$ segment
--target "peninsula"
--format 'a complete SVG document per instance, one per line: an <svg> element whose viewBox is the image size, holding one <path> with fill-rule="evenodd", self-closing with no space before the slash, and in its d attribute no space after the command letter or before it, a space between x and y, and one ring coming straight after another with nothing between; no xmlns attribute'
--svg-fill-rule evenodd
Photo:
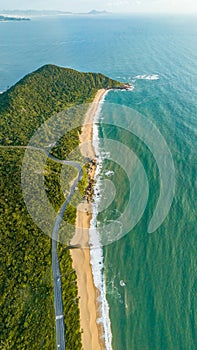
<svg viewBox="0 0 197 350"><path fill-rule="evenodd" d="M2 261L1 288L1 314L4 320L1 334L3 345L17 348L38 349L43 348L54 349L56 340L53 281L52 274L52 250L51 239L36 226L29 214L25 205L21 188L21 168L25 151L30 139L35 132L44 122L55 114L65 111L69 107L92 102L96 96L97 102L99 98L97 94L98 90L102 91L100 97L106 89L119 88L125 88L125 85L100 74L92 73L81 73L71 69L62 68L52 65L46 65L25 77L14 86L0 95L1 140L0 151L2 165L1 170L1 178L3 185L1 200L1 230L4 234L4 238L1 243ZM68 348L78 350L82 349L81 331L81 319L83 310L79 304L78 277L68 247L60 243L57 246L58 261L61 275L61 282L66 344ZM84 134L83 129L77 128L68 133L53 147L45 165L44 176L44 184L48 198L57 214L65 201L65 196L60 185L60 178L62 166L61 162L56 162L55 159L66 159L67 155L80 144L80 139ZM76 209L68 204L63 218L73 224L76 219ZM85 167L78 187L83 194L88 185L88 181ZM76 176L76 172L68 167L68 177L65 186L68 191ZM88 273L92 282L90 263ZM91 136L91 126L87 136ZM88 263L88 256L86 256L86 266ZM37 169L31 169L36 174Z"/></svg>
<svg viewBox="0 0 197 350"><path fill-rule="evenodd" d="M4 16L0 15L0 19L1 23L3 21L27 21L31 20L29 18L21 17L14 17Z"/></svg>

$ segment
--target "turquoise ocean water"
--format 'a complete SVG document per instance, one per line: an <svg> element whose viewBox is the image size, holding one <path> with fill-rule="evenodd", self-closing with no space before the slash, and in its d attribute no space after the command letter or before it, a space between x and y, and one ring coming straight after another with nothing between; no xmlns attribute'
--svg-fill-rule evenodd
<svg viewBox="0 0 197 350"><path fill-rule="evenodd" d="M149 185L149 194L146 208L138 224L123 238L104 248L105 272L107 298L110 308L113 350L197 350L197 300L196 257L197 253L196 222L196 196L197 182L196 178L197 124L197 75L197 29L195 17L158 16L117 16L115 17L80 17L42 18L20 23L14 22L0 23L0 91L4 90L26 74L44 64L52 63L84 71L101 72L113 78L134 84L134 91L110 91L106 97L103 107L103 118L100 129L100 137L115 139L128 146L139 158L146 172ZM156 125L165 139L172 154L176 173L175 196L169 213L162 225L154 233L148 234L147 229L159 195L159 170L149 149L134 135L115 128L110 128L104 125L107 102L131 107ZM116 189L116 196L111 206L99 215L99 220L118 220L118 216L123 211L128 200L129 184L126 175L118 165L105 161L103 170L114 170L114 175L110 177ZM125 285L121 285L120 281L124 281Z"/></svg>

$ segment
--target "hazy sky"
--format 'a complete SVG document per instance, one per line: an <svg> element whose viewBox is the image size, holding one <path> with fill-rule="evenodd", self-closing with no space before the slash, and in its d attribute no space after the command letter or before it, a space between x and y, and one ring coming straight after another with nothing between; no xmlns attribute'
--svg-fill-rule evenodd
<svg viewBox="0 0 197 350"><path fill-rule="evenodd" d="M54 9L77 12L85 12L89 11L93 9L102 10L106 10L114 12L183 12L181 13L188 12L197 12L197 0L85 0L72 0L74 1L66 0L0 0L0 9Z"/></svg>

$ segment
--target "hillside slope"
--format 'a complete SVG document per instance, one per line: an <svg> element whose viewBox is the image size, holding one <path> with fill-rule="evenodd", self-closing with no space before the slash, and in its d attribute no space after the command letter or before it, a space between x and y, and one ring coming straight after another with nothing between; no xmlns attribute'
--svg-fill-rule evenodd
<svg viewBox="0 0 197 350"><path fill-rule="evenodd" d="M2 145L26 145L29 139L41 124L53 114L57 113L74 104L79 104L91 101L97 90L101 88L108 88L120 86L121 84L101 74L91 73L81 73L71 69L62 68L52 65L46 65L25 77L7 91L0 95L0 110L1 130L0 139Z"/></svg>

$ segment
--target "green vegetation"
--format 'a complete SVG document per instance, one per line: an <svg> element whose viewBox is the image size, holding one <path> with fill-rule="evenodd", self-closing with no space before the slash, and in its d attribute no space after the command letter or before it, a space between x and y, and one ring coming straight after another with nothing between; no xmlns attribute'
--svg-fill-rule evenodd
<svg viewBox="0 0 197 350"><path fill-rule="evenodd" d="M61 174L60 174L62 166L60 163L56 163L56 162L50 159L47 159L45 170L45 184L44 182L45 187L45 191L53 206L53 207L57 213L59 209L65 200L65 198L61 188L61 184L60 179ZM69 179L72 180L72 179L73 178Z"/></svg>
<svg viewBox="0 0 197 350"><path fill-rule="evenodd" d="M80 321L80 317L78 305L78 292L77 287L76 274L72 267L72 260L69 251L64 249L66 247L59 243L58 247L59 253L59 261L61 274L62 288L62 295L64 311L65 318L66 338L66 350L82 350L81 338Z"/></svg>
<svg viewBox="0 0 197 350"><path fill-rule="evenodd" d="M50 239L37 228L28 213L24 203L20 186L20 174L21 164L23 157L23 150L17 149L0 149L1 173L1 202L0 211L1 245L0 249L1 259L1 272L0 277L1 299L0 303L1 313L1 330L0 328L1 338L0 349L38 349L42 348L54 350L54 342L55 336L54 319L53 291L51 265L51 244Z"/></svg>
<svg viewBox="0 0 197 350"><path fill-rule="evenodd" d="M101 74L86 73L82 73L69 69L61 68L51 65L47 65L28 75L13 87L6 92L0 95L0 107L1 129L0 138L3 145L26 145L33 134L43 122L53 115L73 105L90 102L99 88L108 88L120 85L121 84L108 78Z"/></svg>
<svg viewBox="0 0 197 350"><path fill-rule="evenodd" d="M47 65L28 75L6 92L0 95L1 141L0 154L1 162L1 184L2 190L0 210L1 218L0 224L1 232L1 273L0 277L1 307L1 338L0 349L50 349L55 349L55 323L53 299L53 286L51 266L51 239L45 235L37 227L28 213L24 202L21 187L21 169L25 148L19 147L27 145L31 137L43 122L53 115L62 111L71 106L91 101L99 88L115 87L120 84L100 74L80 73L73 70ZM81 342L76 279L76 275L72 270L72 262L69 252L59 243L60 266L62 274L62 282L67 348L68 350L81 349ZM76 169L47 159L44 171L45 180L44 184L47 195L55 210L58 211L65 198L70 183L77 175ZM77 127L64 137L63 136L52 150L53 155L63 159L79 144L78 134L81 128ZM63 218L74 225L76 209L70 204ZM79 186L79 191L75 196L77 201L79 193L83 194L83 189L87 183L86 175L84 170L84 176ZM76 112L75 118L82 118Z"/></svg>
<svg viewBox="0 0 197 350"><path fill-rule="evenodd" d="M84 189L86 189L88 185L88 177L87 170L87 166L84 166L83 169L83 176L81 180L78 184L78 186L79 192L82 197L84 196Z"/></svg>

